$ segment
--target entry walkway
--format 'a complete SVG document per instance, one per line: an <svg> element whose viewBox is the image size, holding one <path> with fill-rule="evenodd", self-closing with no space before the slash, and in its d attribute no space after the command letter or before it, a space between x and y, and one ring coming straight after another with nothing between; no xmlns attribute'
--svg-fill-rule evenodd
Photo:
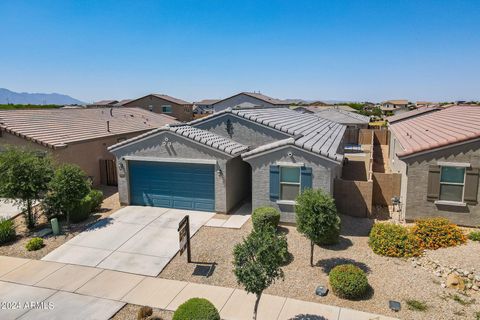
<svg viewBox="0 0 480 320"><path fill-rule="evenodd" d="M0 309L0 318L5 320L16 319L47 319L51 320L70 319L81 319L108 320L127 303L149 306L174 311L180 304L193 297L202 297L211 301L220 312L222 319L230 320L251 320L256 297L242 290L138 275L105 269L38 260L33 260L0 256L0 301L10 303L9 308ZM387 320L392 318L349 309L264 294L260 302L257 319L264 320L310 319L325 320Z"/></svg>

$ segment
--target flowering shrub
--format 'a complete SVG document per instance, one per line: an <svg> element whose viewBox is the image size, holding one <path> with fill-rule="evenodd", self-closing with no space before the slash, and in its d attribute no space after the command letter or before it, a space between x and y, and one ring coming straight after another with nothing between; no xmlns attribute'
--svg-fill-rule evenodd
<svg viewBox="0 0 480 320"><path fill-rule="evenodd" d="M425 249L432 249L434 250L439 248L455 246L462 244L466 242L466 237L462 231L454 224L451 223L448 219L442 218L430 218L418 220L412 230L412 232L418 240L421 247Z"/></svg>
<svg viewBox="0 0 480 320"><path fill-rule="evenodd" d="M390 223L376 223L371 230L369 237L369 245L376 254L393 257L406 257L419 256L422 252L418 241L408 228L403 226Z"/></svg>

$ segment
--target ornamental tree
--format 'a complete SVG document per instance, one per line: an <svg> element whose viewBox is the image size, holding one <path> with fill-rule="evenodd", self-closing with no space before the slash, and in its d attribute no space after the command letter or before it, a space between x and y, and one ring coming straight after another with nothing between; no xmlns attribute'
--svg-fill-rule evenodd
<svg viewBox="0 0 480 320"><path fill-rule="evenodd" d="M42 197L47 190L47 186L53 175L54 171L51 158L35 151L18 148L10 147L0 153L0 195L16 205L22 208L22 212L24 213L27 227L31 229L35 226L37 217L33 207L34 202Z"/></svg>
<svg viewBox="0 0 480 320"><path fill-rule="evenodd" d="M337 243L339 238L340 226L341 221L336 208L333 198L321 189L305 189L296 199L296 204L295 209L296 215L297 231L305 235L311 241L311 250L310 263L313 267L313 261L314 245L325 245Z"/></svg>

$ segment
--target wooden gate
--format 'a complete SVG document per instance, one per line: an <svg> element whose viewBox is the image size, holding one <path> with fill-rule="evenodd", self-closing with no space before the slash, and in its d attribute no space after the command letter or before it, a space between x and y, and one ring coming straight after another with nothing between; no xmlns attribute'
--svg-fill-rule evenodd
<svg viewBox="0 0 480 320"><path fill-rule="evenodd" d="M101 184L104 185L112 186L116 186L118 185L117 178L117 173L115 160L109 160L101 159L100 162L100 170Z"/></svg>

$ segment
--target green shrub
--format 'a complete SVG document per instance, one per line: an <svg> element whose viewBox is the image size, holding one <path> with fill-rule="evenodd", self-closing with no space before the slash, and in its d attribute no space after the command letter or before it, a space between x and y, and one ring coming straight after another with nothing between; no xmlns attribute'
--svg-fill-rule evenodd
<svg viewBox="0 0 480 320"><path fill-rule="evenodd" d="M468 238L473 241L480 241L480 231L473 231L469 233Z"/></svg>
<svg viewBox="0 0 480 320"><path fill-rule="evenodd" d="M412 299L405 300L409 310L418 311L424 311L428 309L428 307L425 302L420 301L413 299Z"/></svg>
<svg viewBox="0 0 480 320"><path fill-rule="evenodd" d="M29 251L34 251L38 250L42 248L44 244L42 238L40 238L36 237L31 239L26 243L25 248Z"/></svg>
<svg viewBox="0 0 480 320"><path fill-rule="evenodd" d="M422 252L418 241L410 231L409 229L403 226L390 223L376 223L370 231L369 240L369 245L376 254L393 257L404 257L419 256Z"/></svg>
<svg viewBox="0 0 480 320"><path fill-rule="evenodd" d="M192 320L196 319L207 320L220 320L220 316L218 311L212 303L206 299L200 298L192 298L187 301L178 307L173 316L173 320Z"/></svg>
<svg viewBox="0 0 480 320"><path fill-rule="evenodd" d="M76 223L81 222L89 218L91 214L92 203L92 199L87 195L81 200L73 210L70 215L70 218L71 222Z"/></svg>
<svg viewBox="0 0 480 320"><path fill-rule="evenodd" d="M103 195L102 191L93 189L89 192L88 196L91 200L91 212L98 211L101 207L103 200Z"/></svg>
<svg viewBox="0 0 480 320"><path fill-rule="evenodd" d="M432 249L434 250L439 248L455 246L462 244L466 242L466 237L462 231L454 224L452 224L447 218L430 218L426 219L417 220L412 230L413 233L418 240L421 247L425 249Z"/></svg>
<svg viewBox="0 0 480 320"><path fill-rule="evenodd" d="M2 244L6 243L15 239L16 235L15 229L13 221L4 218L0 218L0 244Z"/></svg>
<svg viewBox="0 0 480 320"><path fill-rule="evenodd" d="M279 211L274 208L270 207L262 207L255 209L252 215L252 221L254 229L258 231L264 229L265 226L269 225L276 229L279 223L280 219L280 215Z"/></svg>
<svg viewBox="0 0 480 320"><path fill-rule="evenodd" d="M330 285L334 294L340 298L351 299L357 299L362 297L368 292L369 288L368 280L365 273L361 269L354 265L350 264L345 264L343 265L339 265L335 267L330 271L329 275L329 279Z"/></svg>

